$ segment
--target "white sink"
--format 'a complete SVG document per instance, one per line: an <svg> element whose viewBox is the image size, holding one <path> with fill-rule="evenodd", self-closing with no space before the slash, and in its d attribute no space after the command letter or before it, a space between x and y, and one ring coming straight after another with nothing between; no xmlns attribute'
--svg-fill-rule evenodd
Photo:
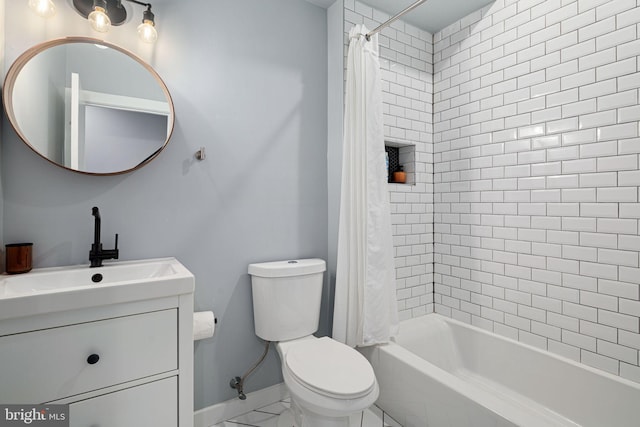
<svg viewBox="0 0 640 427"><path fill-rule="evenodd" d="M193 293L195 279L192 274L175 258L160 258L147 260L114 262L98 268L91 268L87 265L35 269L28 273L17 275L0 275L0 319L12 317L46 313L50 312L152 298L158 298L179 293Z"/></svg>
<svg viewBox="0 0 640 427"><path fill-rule="evenodd" d="M142 261L114 263L98 268L90 268L86 265L78 266L46 268L33 271L27 274L19 275L4 275L0 282L0 298L47 292L59 292L77 288L102 286L124 282L161 280L178 274L175 264L176 259L159 259Z"/></svg>

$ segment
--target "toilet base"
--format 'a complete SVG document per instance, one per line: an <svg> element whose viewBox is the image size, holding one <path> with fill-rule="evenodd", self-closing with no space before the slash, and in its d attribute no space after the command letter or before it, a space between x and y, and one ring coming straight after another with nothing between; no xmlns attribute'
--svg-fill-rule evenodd
<svg viewBox="0 0 640 427"><path fill-rule="evenodd" d="M292 409L287 409L279 415L276 423L276 427L361 427L362 423L362 413L357 413L347 417L337 417L329 418L312 414L307 414L304 418L300 410L297 423L296 418Z"/></svg>
<svg viewBox="0 0 640 427"><path fill-rule="evenodd" d="M294 427L357 427L355 426L350 426L350 416L345 416L331 417L315 413L311 411L304 409L297 405L294 399L292 397L291 402L292 409L287 411ZM281 426L279 418L278 423L278 427L288 427L289 420L284 420L285 425Z"/></svg>

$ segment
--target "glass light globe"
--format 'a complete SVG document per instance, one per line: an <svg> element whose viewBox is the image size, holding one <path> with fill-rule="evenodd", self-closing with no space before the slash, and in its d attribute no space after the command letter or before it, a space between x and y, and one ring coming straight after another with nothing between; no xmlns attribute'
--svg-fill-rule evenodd
<svg viewBox="0 0 640 427"><path fill-rule="evenodd" d="M157 39L157 31L153 25L152 21L146 20L141 24L137 28L138 35L141 40L148 43L154 43Z"/></svg>
<svg viewBox="0 0 640 427"><path fill-rule="evenodd" d="M55 5L52 0L29 0L28 6L32 10L38 15L42 17L48 18L54 16L56 12Z"/></svg>
<svg viewBox="0 0 640 427"><path fill-rule="evenodd" d="M93 29L99 32L108 32L111 25L111 22L106 12L102 7L96 6L94 10L89 14L88 19Z"/></svg>

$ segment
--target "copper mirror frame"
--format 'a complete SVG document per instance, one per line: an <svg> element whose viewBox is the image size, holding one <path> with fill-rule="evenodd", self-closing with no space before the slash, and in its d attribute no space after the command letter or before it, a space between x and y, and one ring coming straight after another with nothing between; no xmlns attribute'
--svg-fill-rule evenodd
<svg viewBox="0 0 640 427"><path fill-rule="evenodd" d="M90 175L115 175L127 173L138 169L155 159L168 143L173 132L175 117L173 101L166 85L154 69L139 57L120 47L101 40L85 37L66 37L45 42L28 49L15 60L7 73L3 88L3 103L8 119L17 135L34 152L51 163L74 172ZM115 93L98 90L73 89L70 84L74 68L85 68L84 78L86 82L105 87L113 86ZM65 70L61 72L49 66L37 66L43 61L63 61ZM53 49L62 47L64 60L41 57L34 61L38 55L53 55ZM82 46L76 50L85 50L81 58L72 58L68 50L73 46ZM89 124L101 124L102 128L97 136L88 134ZM87 52L91 55L106 55L110 60L87 60ZM60 87L51 82L65 80ZM122 135L124 130L131 129L131 135ZM95 46L96 52L87 51ZM145 80L132 80L138 76ZM118 119L127 123L111 121ZM56 73L55 80L50 73ZM131 157L125 159L123 153ZM90 167L88 163L99 165ZM109 76L114 78L107 82Z"/></svg>

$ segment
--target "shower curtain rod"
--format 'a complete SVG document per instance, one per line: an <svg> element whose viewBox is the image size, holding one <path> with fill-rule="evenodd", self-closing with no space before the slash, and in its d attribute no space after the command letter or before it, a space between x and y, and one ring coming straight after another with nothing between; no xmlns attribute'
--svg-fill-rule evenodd
<svg viewBox="0 0 640 427"><path fill-rule="evenodd" d="M418 0L413 4L409 6L385 22L373 30L366 34L365 38L369 41L372 36L388 26L404 15L410 12L414 9L427 2L429 0Z"/></svg>

